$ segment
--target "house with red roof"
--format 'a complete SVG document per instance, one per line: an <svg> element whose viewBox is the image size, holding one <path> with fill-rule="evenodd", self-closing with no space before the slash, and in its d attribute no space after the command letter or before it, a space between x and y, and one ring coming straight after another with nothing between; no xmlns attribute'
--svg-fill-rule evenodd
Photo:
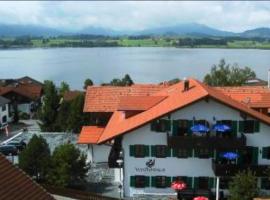
<svg viewBox="0 0 270 200"><path fill-rule="evenodd" d="M17 105L19 111L25 113L30 114L35 110L37 106L40 102L43 92L43 84L31 78L26 76L18 79L0 79L0 96L2 96L10 100L10 104L13 105ZM10 109L11 113L13 111L13 107L11 105Z"/></svg>
<svg viewBox="0 0 270 200"><path fill-rule="evenodd" d="M221 194L228 195L228 183L237 172L250 168L258 178L258 185L264 192L270 192L270 183L264 171L270 166L270 117L256 107L263 108L267 105L268 92L256 92L248 104L236 95L230 95L225 88L210 87L194 79L189 79L173 85L136 85L128 87L94 86L87 87L84 111L92 113L96 118L96 124L83 127L77 143L93 146L106 145L111 147L107 157L109 166L119 170L119 180L123 187L124 196L131 197L154 195L176 195L175 191L170 187L172 182L179 179L186 183L187 188L180 193L184 197L189 197L201 195L210 197ZM106 119L102 120L105 115Z"/></svg>

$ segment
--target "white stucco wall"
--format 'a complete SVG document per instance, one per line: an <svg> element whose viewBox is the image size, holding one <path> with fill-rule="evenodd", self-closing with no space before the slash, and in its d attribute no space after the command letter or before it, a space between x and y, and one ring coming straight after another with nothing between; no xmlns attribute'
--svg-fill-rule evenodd
<svg viewBox="0 0 270 200"><path fill-rule="evenodd" d="M7 122L10 122L9 111L9 107L7 103L6 106L5 104L6 110L4 111L2 111L2 106L0 106L0 122L2 125L3 121L2 120L5 115L7 118Z"/></svg>
<svg viewBox="0 0 270 200"><path fill-rule="evenodd" d="M20 112L24 112L25 113L30 114L31 103L27 103L23 104L18 104L18 109Z"/></svg>
<svg viewBox="0 0 270 200"><path fill-rule="evenodd" d="M87 151L87 161L97 163L104 162L108 162L108 158L111 148L111 146L107 145L97 145L91 144L93 145L89 145L89 147Z"/></svg>
<svg viewBox="0 0 270 200"><path fill-rule="evenodd" d="M124 162L124 188L125 196L133 196L133 194L149 194L153 193L157 194L170 193L175 193L172 189L168 188L164 189L151 188L151 187L137 189L137 188L130 187L130 176L140 175L153 176L161 175L162 176L183 176L196 177L203 176L214 177L214 175L211 164L211 159L204 159L194 158L182 159L174 157L160 158L147 157L145 158L137 158L129 156L129 146L134 144L155 145L167 145L167 137L166 133L162 133L152 132L150 129L150 124L148 124L123 136ZM205 119L212 125L216 123L214 120L243 120L240 116L240 112L217 102L213 100L206 101L202 100L171 114L171 119L187 119L192 120L194 116L196 120ZM260 133L250 134L246 134L247 140L247 145L259 147L259 151L258 160L259 164L270 164L270 160L262 159L261 151L260 151L263 146L270 146L270 131L269 126L262 123L260 123ZM165 169L165 172L136 172L135 167L146 168L145 162L150 159L155 159L155 168Z"/></svg>

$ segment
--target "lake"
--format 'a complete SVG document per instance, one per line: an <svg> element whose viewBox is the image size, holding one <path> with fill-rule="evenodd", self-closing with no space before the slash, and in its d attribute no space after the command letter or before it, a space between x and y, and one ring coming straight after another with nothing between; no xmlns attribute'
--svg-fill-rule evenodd
<svg viewBox="0 0 270 200"><path fill-rule="evenodd" d="M270 50L244 49L192 49L170 48L152 48L137 47L133 48L129 47L125 48L123 47L117 48L62 48L38 49L0 50L0 78L15 78L27 75L42 81L46 79L52 80L57 84L64 80L70 84L71 88L76 89L81 89L86 78L90 78L96 83L109 82L112 78L119 77L123 77L126 73L130 74L133 80L137 83L158 83L162 81L175 78L192 77L202 80L205 74L209 72L213 64L217 64L223 57L227 63L237 63L241 66L249 66L256 72L258 77L267 80L267 72L270 67Z"/></svg>

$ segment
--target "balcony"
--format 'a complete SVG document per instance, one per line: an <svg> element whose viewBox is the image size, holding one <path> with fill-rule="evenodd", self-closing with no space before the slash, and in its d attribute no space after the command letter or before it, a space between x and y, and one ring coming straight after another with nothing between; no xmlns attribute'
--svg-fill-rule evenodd
<svg viewBox="0 0 270 200"><path fill-rule="evenodd" d="M212 168L216 176L233 176L239 172L245 170L250 169L255 175L259 177L266 176L266 171L269 169L270 165L261 165L243 164L220 164L218 163L214 160L212 160Z"/></svg>
<svg viewBox="0 0 270 200"><path fill-rule="evenodd" d="M208 136L174 136L168 135L167 138L168 146L172 148L199 148L220 149L240 149L245 148L246 144L246 138L242 133L241 137L232 137L224 138L226 137Z"/></svg>

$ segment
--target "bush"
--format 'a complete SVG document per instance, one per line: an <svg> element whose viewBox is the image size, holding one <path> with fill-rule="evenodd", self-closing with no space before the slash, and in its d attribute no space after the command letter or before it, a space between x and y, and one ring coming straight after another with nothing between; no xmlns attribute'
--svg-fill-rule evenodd
<svg viewBox="0 0 270 200"><path fill-rule="evenodd" d="M258 195L259 189L258 191L257 184L257 179L255 175L249 170L238 173L233 179L231 183L230 181L229 188L230 195L229 200L251 200Z"/></svg>
<svg viewBox="0 0 270 200"><path fill-rule="evenodd" d="M78 187L78 185L82 185L85 181L86 174L89 168L87 164L86 163L86 156L83 154L81 154L80 150L76 148L73 144L63 144L65 145L58 146L55 150L52 156L52 167L50 171L49 178L49 183L50 183L55 186L64 187L74 187L74 186Z"/></svg>
<svg viewBox="0 0 270 200"><path fill-rule="evenodd" d="M34 135L29 142L26 148L19 155L19 167L32 177L35 177L37 181L41 182L46 180L47 175L48 173L50 161L50 152L49 147L45 139L41 136Z"/></svg>
<svg viewBox="0 0 270 200"><path fill-rule="evenodd" d="M24 112L20 112L19 114L19 118L23 120L27 120L30 119L30 115Z"/></svg>

